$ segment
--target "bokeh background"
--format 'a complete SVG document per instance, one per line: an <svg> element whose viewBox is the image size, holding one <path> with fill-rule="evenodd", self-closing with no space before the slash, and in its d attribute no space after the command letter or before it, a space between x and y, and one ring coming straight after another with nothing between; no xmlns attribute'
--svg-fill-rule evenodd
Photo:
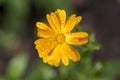
<svg viewBox="0 0 120 80"><path fill-rule="evenodd" d="M0 80L120 80L120 0L0 0ZM66 67L66 66L62 65L58 68L56 68L47 64L44 64L40 58L38 56L37 52L34 47L34 42L37 38L36 33L36 28L35 23L38 21L43 21L47 20L45 18L46 14L56 10L57 8L64 9L67 11L67 16L68 16L73 13L76 13L77 15L81 15L83 18L79 25L75 29L75 31L87 31L90 35L89 39L89 43L86 45L74 47L80 52L81 56L81 61L77 62L78 63L70 62L70 65Z"/></svg>

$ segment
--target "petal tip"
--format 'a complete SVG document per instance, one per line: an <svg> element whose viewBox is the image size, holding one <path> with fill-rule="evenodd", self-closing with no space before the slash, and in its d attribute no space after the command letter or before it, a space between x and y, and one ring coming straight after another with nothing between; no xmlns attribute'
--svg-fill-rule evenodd
<svg viewBox="0 0 120 80"><path fill-rule="evenodd" d="M40 27L40 22L36 22L36 26L39 27Z"/></svg>

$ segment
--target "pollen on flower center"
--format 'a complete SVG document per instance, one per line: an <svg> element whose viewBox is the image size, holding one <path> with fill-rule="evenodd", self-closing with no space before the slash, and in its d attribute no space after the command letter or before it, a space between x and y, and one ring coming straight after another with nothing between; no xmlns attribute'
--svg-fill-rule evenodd
<svg viewBox="0 0 120 80"><path fill-rule="evenodd" d="M57 37L57 42L59 43L63 43L65 40L65 36L63 34L59 34Z"/></svg>

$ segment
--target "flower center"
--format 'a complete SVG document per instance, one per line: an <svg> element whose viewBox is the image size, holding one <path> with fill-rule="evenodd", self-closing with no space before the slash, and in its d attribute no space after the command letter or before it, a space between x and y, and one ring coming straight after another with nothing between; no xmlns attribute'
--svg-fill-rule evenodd
<svg viewBox="0 0 120 80"><path fill-rule="evenodd" d="M63 43L65 40L65 36L63 34L59 34L57 37L57 42L59 43Z"/></svg>

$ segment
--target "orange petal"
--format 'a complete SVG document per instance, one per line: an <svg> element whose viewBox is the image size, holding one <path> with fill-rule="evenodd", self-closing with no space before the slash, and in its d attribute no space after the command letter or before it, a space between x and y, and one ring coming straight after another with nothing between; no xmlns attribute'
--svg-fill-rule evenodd
<svg viewBox="0 0 120 80"><path fill-rule="evenodd" d="M61 28L62 30L64 28L66 21L66 14L65 10L57 9L57 11L55 13L59 19Z"/></svg>
<svg viewBox="0 0 120 80"><path fill-rule="evenodd" d="M76 25L81 21L82 17L80 16L76 17L76 15L74 14L70 16L67 21L65 27L62 32L67 33L71 32Z"/></svg>
<svg viewBox="0 0 120 80"><path fill-rule="evenodd" d="M66 56L66 52L65 55L63 51L62 54L62 63L67 66L68 64L69 66L69 60L67 54Z"/></svg>
<svg viewBox="0 0 120 80"><path fill-rule="evenodd" d="M49 54L57 44L57 43L54 39L44 38L43 39L39 39L35 41L35 46L36 44L35 48L37 49L39 56L39 57L43 57Z"/></svg>
<svg viewBox="0 0 120 80"><path fill-rule="evenodd" d="M63 52L62 57L64 55L67 56L70 59L74 61L77 61L80 60L80 56L79 53L73 48L71 46L65 43L63 43L62 52ZM67 60L66 60L66 63L68 63ZM66 58L65 59L66 59Z"/></svg>
<svg viewBox="0 0 120 80"><path fill-rule="evenodd" d="M48 22L53 30L57 33L60 33L60 23L58 18L55 13L52 12L49 16L49 14L46 15Z"/></svg>
<svg viewBox="0 0 120 80"><path fill-rule="evenodd" d="M37 22L36 25L38 29L38 34L37 32L38 37L44 37L45 38L49 37L53 37L57 34L46 24L41 22Z"/></svg>
<svg viewBox="0 0 120 80"><path fill-rule="evenodd" d="M76 33L72 33L66 34L66 41L68 44L77 45L82 45L87 43L88 41L88 33L84 32L74 32Z"/></svg>
<svg viewBox="0 0 120 80"><path fill-rule="evenodd" d="M61 54L61 49L60 51L61 45L59 45L61 44L57 45L51 53L51 54L44 57L43 56L43 61L44 63L48 62L48 64L52 64L56 66L57 68L60 64Z"/></svg>

